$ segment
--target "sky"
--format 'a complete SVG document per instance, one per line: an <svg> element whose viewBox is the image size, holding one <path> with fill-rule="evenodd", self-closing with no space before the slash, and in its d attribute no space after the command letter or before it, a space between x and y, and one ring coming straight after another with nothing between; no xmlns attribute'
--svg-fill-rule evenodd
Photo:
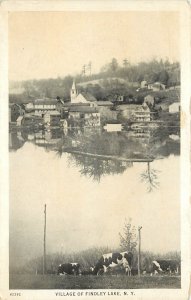
<svg viewBox="0 0 191 300"><path fill-rule="evenodd" d="M9 13L9 80L20 80L61 77L69 74L74 75L81 72L82 66L90 61L92 62L92 72L95 73L99 71L102 66L109 62L114 56L120 64L125 57L132 63L136 63L140 61L148 61L154 57L159 58L169 58L170 61L179 60L179 16L177 12L160 12L151 12L13 12Z"/></svg>
<svg viewBox="0 0 191 300"><path fill-rule="evenodd" d="M140 174L147 169L147 163L134 163L133 167L129 168L122 174L104 176L99 183L81 175L78 168L73 165L69 166L66 154L61 157L56 156L56 153L36 146L30 143L26 143L23 147L16 152L10 152L10 247L11 259L15 262L23 262L27 259L42 255L43 241L44 204L47 203L47 253L60 252L62 247L63 253L76 252L94 247L108 246L114 249L119 248L119 232L123 233L125 219L132 218L132 224L137 227L142 225L142 250L152 251L156 253L163 253L180 250L180 220L179 161L178 157L172 156L152 162L150 167L158 171L160 187L148 194L145 183L141 182Z"/></svg>

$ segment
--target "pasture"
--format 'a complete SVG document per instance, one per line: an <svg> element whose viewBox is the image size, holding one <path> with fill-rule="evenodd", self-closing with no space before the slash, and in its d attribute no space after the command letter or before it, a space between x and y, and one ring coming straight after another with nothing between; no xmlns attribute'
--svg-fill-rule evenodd
<svg viewBox="0 0 191 300"><path fill-rule="evenodd" d="M9 285L9 289L144 289L156 289L161 288L176 289L181 288L181 276L140 276L142 277L134 276L130 277L122 275L112 275L94 276L90 275L78 276L69 275L65 276L49 275L40 275L18 274L10 274Z"/></svg>

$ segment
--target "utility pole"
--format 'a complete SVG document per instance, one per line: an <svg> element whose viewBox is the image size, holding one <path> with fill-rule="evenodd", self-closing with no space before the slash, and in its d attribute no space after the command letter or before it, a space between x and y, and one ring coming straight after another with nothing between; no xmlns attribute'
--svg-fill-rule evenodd
<svg viewBox="0 0 191 300"><path fill-rule="evenodd" d="M138 276L141 276L141 270L140 266L141 262L141 232L142 226L139 226L138 229Z"/></svg>
<svg viewBox="0 0 191 300"><path fill-rule="evenodd" d="M91 71L92 65L91 60L88 65L89 70L89 74L91 77Z"/></svg>
<svg viewBox="0 0 191 300"><path fill-rule="evenodd" d="M82 73L84 77L86 74L86 65L84 64L82 68Z"/></svg>
<svg viewBox="0 0 191 300"><path fill-rule="evenodd" d="M45 203L44 210L44 239L43 244L44 248L43 257L43 275L46 274L46 205Z"/></svg>

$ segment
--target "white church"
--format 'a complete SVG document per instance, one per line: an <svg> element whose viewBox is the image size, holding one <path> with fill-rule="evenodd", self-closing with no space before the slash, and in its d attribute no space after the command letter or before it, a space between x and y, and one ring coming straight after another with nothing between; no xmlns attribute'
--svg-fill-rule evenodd
<svg viewBox="0 0 191 300"><path fill-rule="evenodd" d="M72 87L70 91L70 94L71 104L77 104L81 103L82 104L86 104L92 106L97 106L97 100L94 96L89 93L83 93L85 92L78 93L76 86L75 81L73 81Z"/></svg>

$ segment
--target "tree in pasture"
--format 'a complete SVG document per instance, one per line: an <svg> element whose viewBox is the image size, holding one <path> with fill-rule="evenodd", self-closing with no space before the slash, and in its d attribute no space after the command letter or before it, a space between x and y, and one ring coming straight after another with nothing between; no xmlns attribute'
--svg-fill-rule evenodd
<svg viewBox="0 0 191 300"><path fill-rule="evenodd" d="M122 250L127 251L135 252L136 251L137 241L137 236L136 231L137 231L136 227L132 225L132 219L130 218L127 220L125 220L123 231L123 233L119 233L120 239L120 246Z"/></svg>

